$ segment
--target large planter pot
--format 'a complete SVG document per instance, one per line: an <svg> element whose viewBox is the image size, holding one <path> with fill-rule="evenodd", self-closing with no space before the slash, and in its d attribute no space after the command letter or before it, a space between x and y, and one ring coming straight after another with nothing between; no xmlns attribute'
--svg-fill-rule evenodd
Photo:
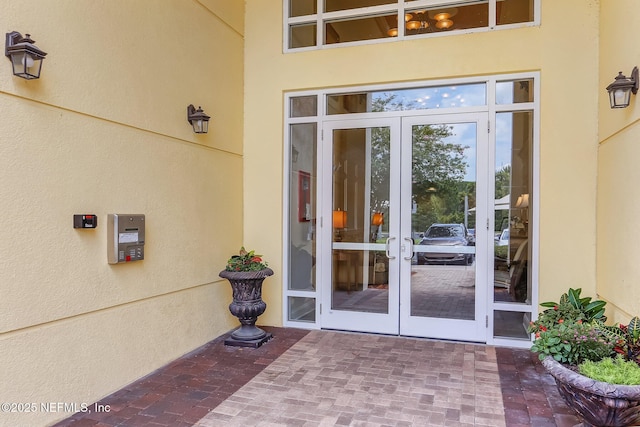
<svg viewBox="0 0 640 427"><path fill-rule="evenodd" d="M262 283L266 277L273 275L273 271L269 268L263 270L246 272L220 271L219 276L228 280L231 285L233 293L233 300L229 307L230 312L239 319L241 326L232 333L229 338L225 340L225 344L232 346L252 347L257 348L267 341L272 338L272 335L255 326L257 319L266 309L266 304L262 299Z"/></svg>
<svg viewBox="0 0 640 427"><path fill-rule="evenodd" d="M578 413L582 417L584 426L631 426L640 425L640 386L633 386L619 385L602 382L591 379L569 369L548 355L542 362L543 366L555 379L558 389L568 406Z"/></svg>

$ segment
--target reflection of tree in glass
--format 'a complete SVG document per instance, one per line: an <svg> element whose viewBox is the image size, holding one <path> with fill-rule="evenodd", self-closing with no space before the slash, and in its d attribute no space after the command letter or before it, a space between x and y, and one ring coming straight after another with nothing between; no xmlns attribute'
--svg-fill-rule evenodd
<svg viewBox="0 0 640 427"><path fill-rule="evenodd" d="M389 184L390 162L390 131L388 127L372 128L371 137L371 208L373 212L382 212L387 213L387 209L389 204L389 193L390 189Z"/></svg>
<svg viewBox="0 0 640 427"><path fill-rule="evenodd" d="M414 217L414 229L423 230L433 222L442 222L454 212L459 212L460 192L470 194L463 182L467 166L463 152L469 147L443 141L453 135L451 127L446 125L419 125L413 127L412 134L413 201L417 204L417 211ZM372 146L371 159L371 210L386 212L389 203L388 198L389 194L390 144L389 128L374 128L371 135ZM388 105L398 105L393 109L406 110L410 107L399 105L394 94L388 94L373 101L372 110L376 112L389 110Z"/></svg>
<svg viewBox="0 0 640 427"><path fill-rule="evenodd" d="M499 199L511 193L511 165L506 165L495 172L495 198ZM498 230L498 235L505 227L506 229L509 220L510 210L495 209L494 218L496 230Z"/></svg>
<svg viewBox="0 0 640 427"><path fill-rule="evenodd" d="M510 193L511 183L511 166L507 165L496 171L495 178L495 198L499 199L505 196Z"/></svg>

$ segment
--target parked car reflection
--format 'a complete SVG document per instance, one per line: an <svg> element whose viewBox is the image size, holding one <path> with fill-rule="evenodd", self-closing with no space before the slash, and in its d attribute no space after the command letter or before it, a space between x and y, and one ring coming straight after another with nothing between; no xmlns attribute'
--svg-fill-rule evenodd
<svg viewBox="0 0 640 427"><path fill-rule="evenodd" d="M508 228L503 230L499 236L496 236L495 240L496 242L496 246L506 246L509 244L510 232Z"/></svg>
<svg viewBox="0 0 640 427"><path fill-rule="evenodd" d="M463 224L433 224L427 230L420 244L421 245L447 247L453 247L457 248L456 250L441 252L420 252L417 257L418 264L457 264L468 265L472 264L474 257L473 250L468 250L461 249L473 245L466 228Z"/></svg>

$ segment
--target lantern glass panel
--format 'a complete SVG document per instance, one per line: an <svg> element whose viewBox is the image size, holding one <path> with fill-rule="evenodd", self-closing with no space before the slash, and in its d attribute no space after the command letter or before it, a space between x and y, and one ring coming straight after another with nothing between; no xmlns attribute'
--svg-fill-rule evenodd
<svg viewBox="0 0 640 427"><path fill-rule="evenodd" d="M631 90L627 88L628 89L617 89L613 90L609 93L610 97L610 102L611 108L623 108L629 106Z"/></svg>
<svg viewBox="0 0 640 427"><path fill-rule="evenodd" d="M23 51L12 52L11 57L14 75L29 79L35 79L39 78L40 71L42 63L42 58L33 56Z"/></svg>

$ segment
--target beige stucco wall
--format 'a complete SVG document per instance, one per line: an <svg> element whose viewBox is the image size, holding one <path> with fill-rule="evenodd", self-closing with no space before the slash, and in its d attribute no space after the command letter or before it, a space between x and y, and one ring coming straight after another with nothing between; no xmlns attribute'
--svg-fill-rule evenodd
<svg viewBox="0 0 640 427"><path fill-rule="evenodd" d="M296 90L342 86L389 83L539 70L541 74L540 185L540 291L540 301L555 299L569 287L582 287L584 294L593 295L595 290L595 204L597 141L598 63L598 3L593 1L571 0L542 2L542 26L535 27L389 43L336 48L288 54L282 54L282 0L248 0L246 21L245 142L245 242L269 255L276 270L275 282L281 281L283 165L283 92ZM265 298L272 309L262 317L272 323L280 322L281 287L266 286ZM576 25L567 25L566 16Z"/></svg>
<svg viewBox="0 0 640 427"><path fill-rule="evenodd" d="M229 314L230 286L217 277L227 257L242 244L243 34L244 3L218 0L110 1L61 0L17 2L1 0L0 26L4 32L30 33L38 46L48 53L40 80L28 81L11 76L10 62L4 58L0 70L0 378L0 395L4 401L91 403L233 328L238 321ZM140 213L146 215L145 261L123 265L107 264L107 213ZM0 425L43 425L72 414L39 412L35 414L0 413ZM186 106L190 104L201 105L212 118L208 135L195 135L186 120ZM99 224L96 230L73 229L73 214L98 214Z"/></svg>
<svg viewBox="0 0 640 427"><path fill-rule="evenodd" d="M632 94L630 107L623 109L610 109L606 89L620 70L628 77L634 66L640 66L640 49L633 37L629 37L629 29L640 26L640 16L637 12L637 2L630 0L611 1L603 0L601 6L600 80L598 86L600 98L599 130L598 195L597 219L598 223L597 240L598 244L597 261L598 294L608 302L607 312L612 321L626 323L632 315L640 315L640 265L637 261L636 253L638 241L635 231L640 212L640 169L638 165L640 157L640 99ZM635 13L625 13L621 22L621 11L631 11Z"/></svg>

